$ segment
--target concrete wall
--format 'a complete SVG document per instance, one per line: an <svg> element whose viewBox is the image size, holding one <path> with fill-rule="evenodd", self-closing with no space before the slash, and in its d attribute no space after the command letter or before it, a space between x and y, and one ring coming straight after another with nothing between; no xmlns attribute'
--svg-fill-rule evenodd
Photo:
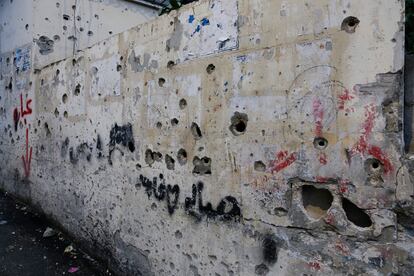
<svg viewBox="0 0 414 276"><path fill-rule="evenodd" d="M15 63L2 61L1 93L0 170L2 188L29 200L60 223L87 246L109 259L120 274L129 275L349 275L410 275L413 270L412 184L409 164L403 159L402 116L403 22L404 10L402 1L354 0L283 1L279 0L212 0L198 2L109 38L67 59L44 66L43 60L55 61L54 52L39 56L39 42L29 47L27 51L14 50Z"/></svg>

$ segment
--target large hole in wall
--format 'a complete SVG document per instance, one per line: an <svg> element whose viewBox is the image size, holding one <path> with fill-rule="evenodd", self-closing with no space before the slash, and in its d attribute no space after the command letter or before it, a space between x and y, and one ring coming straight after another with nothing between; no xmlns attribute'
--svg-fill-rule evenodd
<svg viewBox="0 0 414 276"><path fill-rule="evenodd" d="M369 227L372 225L372 221L368 214L365 213L362 209L358 207L353 203L349 200L343 197L342 202L342 206L349 221L353 223L357 226L362 227L364 228Z"/></svg>
<svg viewBox="0 0 414 276"><path fill-rule="evenodd" d="M341 25L341 30L343 30L347 32L348 33L354 33L357 27L360 22L361 21L357 18L353 16L349 16L344 19Z"/></svg>
<svg viewBox="0 0 414 276"><path fill-rule="evenodd" d="M198 140L202 138L202 135L201 130L198 125L198 124L193 122L191 126L191 132L195 140Z"/></svg>
<svg viewBox="0 0 414 276"><path fill-rule="evenodd" d="M326 189L322 188L316 188L310 185L303 185L302 188L302 202L305 209L310 217L314 219L319 219L325 215L326 215L327 211L331 206L333 201L333 197L330 191Z"/></svg>

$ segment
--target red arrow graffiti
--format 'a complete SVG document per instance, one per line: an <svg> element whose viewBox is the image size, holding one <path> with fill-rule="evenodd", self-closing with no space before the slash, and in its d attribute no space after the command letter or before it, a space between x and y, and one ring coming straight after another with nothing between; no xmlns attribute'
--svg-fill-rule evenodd
<svg viewBox="0 0 414 276"><path fill-rule="evenodd" d="M26 128L26 156L22 155L23 164L25 173L25 176L28 177L30 176L31 161L32 155L32 148L31 146L29 150L29 141L28 136L29 138L28 128Z"/></svg>

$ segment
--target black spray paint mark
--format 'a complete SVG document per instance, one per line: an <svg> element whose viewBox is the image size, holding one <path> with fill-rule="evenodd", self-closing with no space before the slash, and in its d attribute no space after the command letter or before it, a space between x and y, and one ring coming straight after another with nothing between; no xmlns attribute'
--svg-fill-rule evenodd
<svg viewBox="0 0 414 276"><path fill-rule="evenodd" d="M68 137L62 142L61 151L61 157L64 158L65 158L68 151L69 145L69 139Z"/></svg>
<svg viewBox="0 0 414 276"><path fill-rule="evenodd" d="M91 161L92 153L92 147L90 146L86 143L82 143L76 147L76 152L72 146L69 150L69 152L70 162L75 165L76 164L77 164L80 159L85 159L89 162Z"/></svg>
<svg viewBox="0 0 414 276"><path fill-rule="evenodd" d="M264 237L262 244L263 253L263 257L265 261L271 264L275 263L277 260L277 250L278 244L277 242L272 235L269 234Z"/></svg>
<svg viewBox="0 0 414 276"><path fill-rule="evenodd" d="M196 184L192 184L192 197L185 197L185 209L188 214L195 217L197 220L201 220L203 216L205 216L210 219L212 218L227 221L233 219L239 221L241 216L241 212L239 204L235 198L231 196L227 196L223 199L220 202L215 210L210 202L206 203L206 205L203 205L202 192L204 185L201 181ZM198 211L196 210L196 206L198 206Z"/></svg>
<svg viewBox="0 0 414 276"><path fill-rule="evenodd" d="M159 201L166 200L169 214L172 215L177 207L178 201L179 199L180 189L178 185L175 185L165 184L165 180L162 174L160 174L159 179L159 186L158 183L158 178L154 176L152 181L141 174L139 180L141 185L144 187L149 199L153 195Z"/></svg>
<svg viewBox="0 0 414 276"><path fill-rule="evenodd" d="M112 165L112 154L115 149L116 149L116 145L120 145L128 148L130 152L134 152L135 150L135 145L133 135L132 126L129 122L128 124L120 126L116 124L113 126L110 132L109 154L109 164ZM118 151L119 149L123 155L123 153L119 148Z"/></svg>

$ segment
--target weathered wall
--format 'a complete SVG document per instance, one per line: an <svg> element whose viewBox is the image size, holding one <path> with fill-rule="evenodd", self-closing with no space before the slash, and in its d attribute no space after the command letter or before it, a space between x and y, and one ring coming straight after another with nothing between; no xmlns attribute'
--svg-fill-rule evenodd
<svg viewBox="0 0 414 276"><path fill-rule="evenodd" d="M107 39L72 57L36 70L38 46L33 46L26 56L15 50L16 62L7 64L2 59L1 98L1 187L33 202L86 244L110 258L121 273L143 275L295 275L299 274L410 275L413 270L413 226L411 212L413 189L408 165L404 166L402 130L403 1L353 0L344 1L212 0L198 2Z"/></svg>

